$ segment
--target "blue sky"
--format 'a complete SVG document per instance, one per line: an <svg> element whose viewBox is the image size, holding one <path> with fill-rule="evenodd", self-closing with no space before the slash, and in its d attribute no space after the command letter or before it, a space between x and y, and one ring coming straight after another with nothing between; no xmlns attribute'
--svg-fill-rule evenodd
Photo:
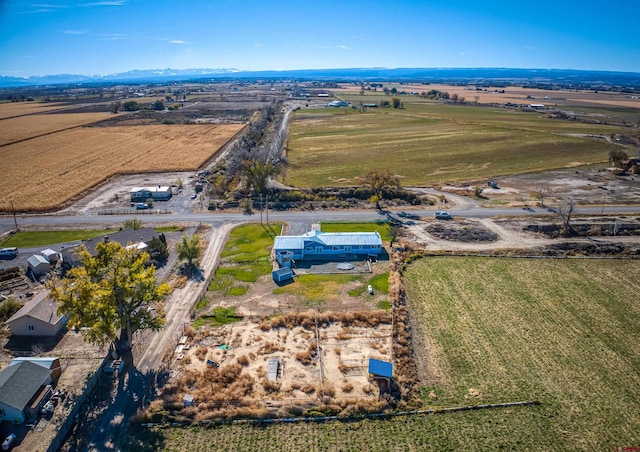
<svg viewBox="0 0 640 452"><path fill-rule="evenodd" d="M233 68L243 70L271 70L376 67L499 67L603 70L640 72L640 40L637 21L640 16L640 0L610 0L606 2L587 0L526 1L522 0L370 0L366 1L300 0L0 0L0 75L21 76L56 74L107 74L139 69Z"/></svg>

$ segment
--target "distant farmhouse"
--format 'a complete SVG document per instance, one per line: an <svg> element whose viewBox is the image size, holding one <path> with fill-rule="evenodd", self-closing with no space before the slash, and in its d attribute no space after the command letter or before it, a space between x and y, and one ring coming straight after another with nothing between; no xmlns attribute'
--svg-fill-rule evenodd
<svg viewBox="0 0 640 452"><path fill-rule="evenodd" d="M377 257L382 251L382 241L379 232L360 232L326 233L314 230L299 236L277 236L274 241L273 256L281 267L291 267L292 261L299 262L312 260L355 259Z"/></svg>
<svg viewBox="0 0 640 452"><path fill-rule="evenodd" d="M82 243L94 257L97 254L96 247L99 242L111 241L120 243L122 246L133 245L140 249L146 248L146 244L154 238L158 237L157 231L150 227L135 230L133 229L125 229L104 237L97 237ZM82 263L76 252L80 247L74 247L62 250L63 262L66 267L76 267Z"/></svg>
<svg viewBox="0 0 640 452"><path fill-rule="evenodd" d="M337 101L332 101L328 103L328 107L348 107L349 105L349 103L345 101L339 100L335 100Z"/></svg>
<svg viewBox="0 0 640 452"><path fill-rule="evenodd" d="M150 199L161 201L169 200L172 196L171 186L163 186L159 185L156 187L135 187L130 190L130 198L131 202L143 202Z"/></svg>

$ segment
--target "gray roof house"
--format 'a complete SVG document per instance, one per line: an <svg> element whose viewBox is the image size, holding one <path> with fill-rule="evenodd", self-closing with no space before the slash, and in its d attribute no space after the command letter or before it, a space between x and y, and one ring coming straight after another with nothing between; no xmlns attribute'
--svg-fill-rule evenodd
<svg viewBox="0 0 640 452"><path fill-rule="evenodd" d="M60 332L66 324L67 319L63 316L57 313L58 305L56 301L50 298L48 291L43 291L38 293L10 318L4 323L10 327L12 335L25 336L54 336Z"/></svg>
<svg viewBox="0 0 640 452"><path fill-rule="evenodd" d="M27 418L34 415L38 412L40 407L41 395L44 391L51 390L47 385L51 384L50 370L45 367L33 363L28 361L24 361L17 364L9 366L0 372L0 421L6 421L20 423L24 422Z"/></svg>
<svg viewBox="0 0 640 452"><path fill-rule="evenodd" d="M150 227L135 229L125 229L103 237L96 237L82 243L88 249L92 256L96 256L96 246L99 242L110 241L117 242L124 246L131 244L138 245L142 243L147 243L158 235L154 228ZM63 261L66 267L75 267L81 264L80 260L75 251L80 247L67 248L62 250ZM136 246L140 249L145 247Z"/></svg>
<svg viewBox="0 0 640 452"><path fill-rule="evenodd" d="M356 259L380 255L382 248L382 241L378 232L348 232L326 233L317 230L313 230L300 236L277 236L274 241L273 256L281 267L291 266L291 261L320 260L349 259Z"/></svg>

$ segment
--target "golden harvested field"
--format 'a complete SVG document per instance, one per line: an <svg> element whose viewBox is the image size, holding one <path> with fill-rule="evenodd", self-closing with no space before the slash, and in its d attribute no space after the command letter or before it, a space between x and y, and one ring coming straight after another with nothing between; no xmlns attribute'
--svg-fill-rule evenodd
<svg viewBox="0 0 640 452"><path fill-rule="evenodd" d="M36 102L9 102L0 104L0 119L10 118L10 117L26 115L55 110L65 108L65 104Z"/></svg>
<svg viewBox="0 0 640 452"><path fill-rule="evenodd" d="M56 132L97 122L113 116L111 113L104 112L100 113L71 113L65 114L61 113L32 115L0 120L0 146L50 133Z"/></svg>
<svg viewBox="0 0 640 452"><path fill-rule="evenodd" d="M117 174L165 171L185 171L197 169L244 127L243 123L219 125L167 125L95 128L78 128L1 147L0 154L4 173L11 176L0 179L0 190L5 194L0 201L0 211L9 211L12 200L17 211L51 210L88 189Z"/></svg>
<svg viewBox="0 0 640 452"><path fill-rule="evenodd" d="M557 105L561 106L589 103L617 107L636 108L640 109L640 99L632 99L630 94L611 92L603 92L568 90L548 90L528 88L514 86L504 87L486 87L486 91L476 91L475 86L460 86L441 84L409 84L385 83L384 86L390 89L394 87L399 91L415 92L419 93L434 90L444 91L464 97L467 103L474 103L478 97L477 102L481 104L501 104L509 102L519 104L525 104L536 103L551 106ZM340 88L331 90L338 94L342 91L360 92L360 85L346 85ZM379 87L376 92L366 92L365 97L383 93ZM494 90L503 91L505 92L494 92Z"/></svg>

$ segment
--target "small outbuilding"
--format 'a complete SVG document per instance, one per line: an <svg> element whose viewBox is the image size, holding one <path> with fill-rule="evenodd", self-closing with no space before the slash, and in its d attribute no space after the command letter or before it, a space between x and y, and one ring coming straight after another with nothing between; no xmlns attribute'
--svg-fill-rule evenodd
<svg viewBox="0 0 640 452"><path fill-rule="evenodd" d="M369 361L368 371L371 377L378 385L380 389L380 395L386 392L388 393L391 388L391 383L393 372L393 363L370 358Z"/></svg>
<svg viewBox="0 0 640 452"><path fill-rule="evenodd" d="M54 264L55 263L60 259L60 254L57 252L51 249L46 249L41 252L41 254L50 264Z"/></svg>
<svg viewBox="0 0 640 452"><path fill-rule="evenodd" d="M183 403L185 407L188 406L193 406L194 402L194 396L191 394L185 394L183 398Z"/></svg>
<svg viewBox="0 0 640 452"><path fill-rule="evenodd" d="M272 271L272 277L275 283L280 283L292 280L294 276L293 272L290 267L283 267Z"/></svg>
<svg viewBox="0 0 640 452"><path fill-rule="evenodd" d="M50 271L50 263L44 256L40 255L33 255L27 259L27 266L30 271L36 276L44 275Z"/></svg>
<svg viewBox="0 0 640 452"><path fill-rule="evenodd" d="M268 359L267 366L267 376L269 381L275 381L277 380L280 363L278 358L273 357Z"/></svg>

